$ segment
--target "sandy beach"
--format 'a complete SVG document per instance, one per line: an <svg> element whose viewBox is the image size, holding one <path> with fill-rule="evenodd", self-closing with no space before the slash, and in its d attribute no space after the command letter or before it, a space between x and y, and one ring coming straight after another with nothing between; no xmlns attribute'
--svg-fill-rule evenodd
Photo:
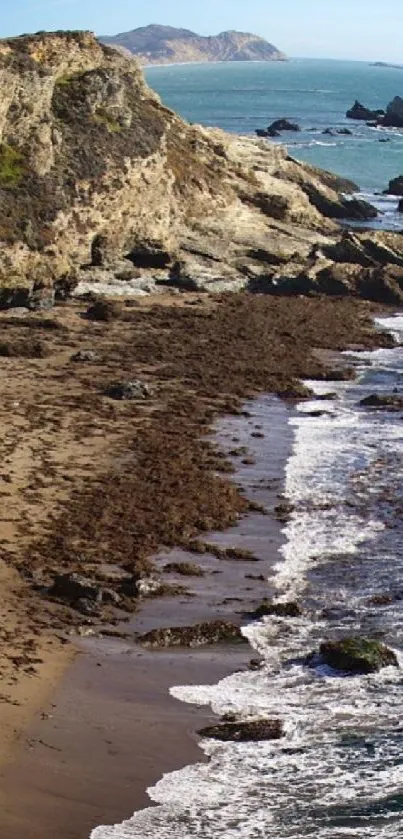
<svg viewBox="0 0 403 839"><path fill-rule="evenodd" d="M168 697L172 684L211 683L249 662L249 646L183 651L146 651L135 644L135 635L162 626L187 625L219 618L239 623L271 592L266 580L281 540L281 524L275 514L290 439L286 418L294 403L267 397L246 405L245 398L264 392L279 392L295 399L301 393L298 377L328 375L320 357L311 347L340 350L352 342L371 347L381 340L371 329L371 305L349 300L280 300L249 296L198 300L185 295L135 306L110 323L92 323L84 318L85 303L62 307L53 312L50 326L34 315L0 318L12 342L37 329L45 350L43 358L12 357L6 360L0 381L3 397L0 419L4 429L3 521L8 530L3 544L1 573L8 584L2 608L10 626L3 638L4 693L2 700L0 795L2 830L7 839L55 839L85 839L96 824L118 822L149 803L145 790L166 772L202 758L195 733L209 717L207 711L184 706ZM81 572L103 581L106 564L136 574L141 566L166 581L165 596L135 602L122 623L123 613L108 605L89 616L49 595L49 584L59 570ZM117 403L100 395L105 382L118 377L144 377L155 386L155 396L147 403ZM206 550L196 553L192 547L196 538L204 544L247 548L251 555L234 561ZM167 571L168 564L188 561L202 567L205 576L184 578ZM98 364L73 365L70 354L84 346L100 353ZM215 440L211 438L211 421L230 412L231 416L220 422ZM111 630L125 637L98 637ZM170 588L180 585L180 593L169 595Z"/></svg>

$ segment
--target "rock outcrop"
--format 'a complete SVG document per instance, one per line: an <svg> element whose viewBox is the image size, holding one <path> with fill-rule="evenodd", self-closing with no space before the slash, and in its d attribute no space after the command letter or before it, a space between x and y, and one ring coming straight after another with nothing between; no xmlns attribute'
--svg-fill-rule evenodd
<svg viewBox="0 0 403 839"><path fill-rule="evenodd" d="M354 104L346 113L347 118L359 121L366 121L377 120L385 115L385 111L380 109L374 110L369 109L357 100L356 100Z"/></svg>
<svg viewBox="0 0 403 839"><path fill-rule="evenodd" d="M25 36L0 42L0 79L2 87L0 118L0 305L49 306L57 295L65 297L77 286L79 291L147 293L168 284L183 289L215 291L249 289L273 294L322 292L338 294L363 294L377 300L403 301L403 245L399 234L342 232L336 221L348 217L366 219L373 214L362 202L348 201L343 194L357 189L354 184L291 158L285 147L188 124L162 105L156 94L146 86L137 62L98 42L91 33L73 32Z"/></svg>
<svg viewBox="0 0 403 839"><path fill-rule="evenodd" d="M394 652L377 640L362 638L344 638L338 641L326 641L320 645L320 655L323 662L336 669L351 674L370 674L388 666L398 666L398 661Z"/></svg>
<svg viewBox="0 0 403 839"><path fill-rule="evenodd" d="M385 194L393 195L398 196L403 196L403 175L400 175L390 181L387 190L385 190Z"/></svg>
<svg viewBox="0 0 403 839"><path fill-rule="evenodd" d="M137 57L141 64L159 64L225 61L248 61L252 60L267 61L285 60L286 56L274 46L263 39L253 34L233 31L225 31L216 36L204 37L186 29L157 25L150 25L110 37L108 36L100 38L104 43L115 46Z"/></svg>
<svg viewBox="0 0 403 839"><path fill-rule="evenodd" d="M403 127L403 98L397 95L388 105L382 124L389 127Z"/></svg>

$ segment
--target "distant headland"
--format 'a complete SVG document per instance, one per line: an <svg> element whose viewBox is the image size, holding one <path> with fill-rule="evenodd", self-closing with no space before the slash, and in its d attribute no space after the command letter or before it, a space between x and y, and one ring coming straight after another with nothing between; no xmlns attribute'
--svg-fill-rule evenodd
<svg viewBox="0 0 403 839"><path fill-rule="evenodd" d="M223 32L216 36L201 36L189 30L159 25L151 25L113 36L106 36L99 38L103 42L135 55L143 65L155 64L204 63L220 61L284 61L287 57L275 46L254 34L232 31Z"/></svg>

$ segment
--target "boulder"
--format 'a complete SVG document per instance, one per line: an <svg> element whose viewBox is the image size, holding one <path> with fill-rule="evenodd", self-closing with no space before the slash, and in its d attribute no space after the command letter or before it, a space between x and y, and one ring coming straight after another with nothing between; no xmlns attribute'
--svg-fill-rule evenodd
<svg viewBox="0 0 403 839"><path fill-rule="evenodd" d="M403 196L403 175L400 175L390 181L388 188L384 192L384 194L394 195L399 196Z"/></svg>
<svg viewBox="0 0 403 839"><path fill-rule="evenodd" d="M403 198L401 199L400 199L398 204L397 211L397 212L402 213L403 213Z"/></svg>
<svg viewBox="0 0 403 839"><path fill-rule="evenodd" d="M202 623L191 626L179 626L156 629L138 637L139 642L146 646L151 647L174 647L178 646L187 647L196 647L213 644L222 643L247 643L247 639L242 634L240 627L230 622L222 620L213 621Z"/></svg>
<svg viewBox="0 0 403 839"><path fill-rule="evenodd" d="M221 741L244 742L264 741L280 739L283 735L283 728L281 720L277 719L269 720L259 719L255 720L243 721L239 720L224 722L201 729L198 733L203 737L209 738Z"/></svg>
<svg viewBox="0 0 403 839"><path fill-rule="evenodd" d="M387 666L399 666L395 653L378 640L356 637L349 637L334 641L326 641L320 645L320 656L323 662L335 669L351 674L366 674L376 672Z"/></svg>
<svg viewBox="0 0 403 839"><path fill-rule="evenodd" d="M79 350L71 356L70 360L77 363L84 362L82 363L88 362L92 363L93 362L97 362L101 359L97 352L90 350Z"/></svg>
<svg viewBox="0 0 403 839"><path fill-rule="evenodd" d="M269 136L270 136L269 133L267 129L256 129L255 132L257 136L257 137L266 138Z"/></svg>
<svg viewBox="0 0 403 839"><path fill-rule="evenodd" d="M146 383L142 382L139 380L135 380L131 381L111 383L104 389L103 393L110 398L118 400L141 400L149 398L152 394L152 388Z"/></svg>
<svg viewBox="0 0 403 839"><path fill-rule="evenodd" d="M403 127L403 98L397 95L388 105L382 123L384 126L391 127Z"/></svg>
<svg viewBox="0 0 403 839"><path fill-rule="evenodd" d="M274 132L281 132L285 131L298 132L301 130L299 124L292 122L285 118L281 118L274 121L267 129L269 133Z"/></svg>
<svg viewBox="0 0 403 839"><path fill-rule="evenodd" d="M380 394L372 394L360 401L359 406L371 408L375 410L398 411L403 411L403 395L395 394L382 395Z"/></svg>
<svg viewBox="0 0 403 839"><path fill-rule="evenodd" d="M303 610L297 602L290 601L292 602L278 603L272 603L264 602L247 616L254 620L258 620L266 616L273 616L291 618L299 617L303 615Z"/></svg>
<svg viewBox="0 0 403 839"><path fill-rule="evenodd" d="M350 129L346 128L338 128L336 132L337 134L345 136L351 136L353 133Z"/></svg>
<svg viewBox="0 0 403 839"><path fill-rule="evenodd" d="M384 116L385 112L382 110L372 110L363 105L357 100L356 100L354 104L346 113L346 117L350 119L361 121L365 121L372 120L376 121L380 118Z"/></svg>
<svg viewBox="0 0 403 839"><path fill-rule="evenodd" d="M323 136L324 135L335 136L335 132L334 129L330 128L326 128L326 129L322 131Z"/></svg>
<svg viewBox="0 0 403 839"><path fill-rule="evenodd" d="M100 602L102 598L100 585L88 578L76 573L66 573L58 575L54 578L53 583L49 590L49 594L54 597L68 602L74 605L78 601L83 600L95 602Z"/></svg>

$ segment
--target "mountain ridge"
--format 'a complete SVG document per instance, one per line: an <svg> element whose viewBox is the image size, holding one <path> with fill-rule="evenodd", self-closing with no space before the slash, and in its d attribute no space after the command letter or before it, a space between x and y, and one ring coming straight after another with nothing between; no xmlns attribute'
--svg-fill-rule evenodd
<svg viewBox="0 0 403 839"><path fill-rule="evenodd" d="M201 63L220 61L249 61L253 60L272 61L283 61L287 58L277 47L254 34L229 30L221 32L216 36L202 36L188 29L153 24L111 36L99 36L102 42L135 55L141 64Z"/></svg>

